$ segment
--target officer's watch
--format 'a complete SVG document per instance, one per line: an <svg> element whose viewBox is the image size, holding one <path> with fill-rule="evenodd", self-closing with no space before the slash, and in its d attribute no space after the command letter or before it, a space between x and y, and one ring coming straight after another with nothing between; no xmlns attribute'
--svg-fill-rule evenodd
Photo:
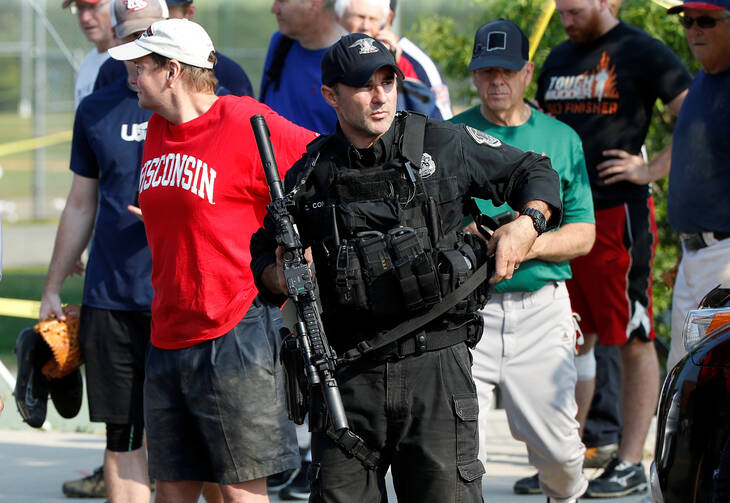
<svg viewBox="0 0 730 503"><path fill-rule="evenodd" d="M534 228L537 232L538 236L545 232L546 228L546 219L543 213L537 209L528 207L522 210L521 214L529 216L532 219Z"/></svg>

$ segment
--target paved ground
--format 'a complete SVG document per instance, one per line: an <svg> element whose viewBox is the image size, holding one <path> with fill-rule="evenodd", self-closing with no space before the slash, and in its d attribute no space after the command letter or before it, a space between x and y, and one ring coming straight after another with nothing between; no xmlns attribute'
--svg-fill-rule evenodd
<svg viewBox="0 0 730 503"><path fill-rule="evenodd" d="M3 224L2 229L2 240L3 244L2 251L2 263L4 268L40 265L47 266L50 261L57 225L53 224L23 225L13 225Z"/></svg>
<svg viewBox="0 0 730 503"><path fill-rule="evenodd" d="M78 478L91 472L101 461L104 445L104 438L100 427L86 422L87 414L85 407L74 420L63 420L53 411L49 412L50 431L31 429L22 423L7 389L0 383L0 392L7 405L0 419L0 502L24 503L29 502L45 502L49 503L103 501L65 498L60 490L63 480ZM544 496L517 496L512 493L512 485L516 479L533 473L532 468L528 465L523 445L510 437L504 410L489 410L490 419L491 454L486 468L487 474L483 484L485 501L497 503L531 503L544 502ZM645 495L603 500L607 502L639 503ZM397 501L390 485L390 502ZM270 500L275 503L281 501L274 495ZM653 443L653 431L646 446ZM589 476L598 475L591 469ZM645 463L647 470L649 462L647 457Z"/></svg>
<svg viewBox="0 0 730 503"><path fill-rule="evenodd" d="M50 406L45 430L35 430L24 424L18 415L9 387L0 379L0 395L5 403L5 410L0 418L0 503L50 503L104 501L65 498L60 489L63 481L87 475L101 463L104 446L103 426L89 422L86 403L77 417L71 420L63 419ZM534 474L533 469L528 465L524 445L515 441L510 436L503 410L489 410L491 448L484 483L484 498L491 503L536 503L545 501L544 496L518 496L513 494L512 485L516 479ZM3 263L6 268L33 265L48 265L56 229L54 225L3 226ZM607 500L605 502L639 503L646 495ZM654 435L652 430L647 441L645 464L648 471ZM390 484L390 502L397 501ZM273 495L271 501L275 503L282 501ZM599 475L590 471L589 476Z"/></svg>

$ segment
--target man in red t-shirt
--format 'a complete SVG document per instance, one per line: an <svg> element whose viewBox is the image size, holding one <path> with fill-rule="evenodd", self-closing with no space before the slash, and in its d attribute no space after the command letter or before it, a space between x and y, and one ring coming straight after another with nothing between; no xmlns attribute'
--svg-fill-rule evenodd
<svg viewBox="0 0 730 503"><path fill-rule="evenodd" d="M148 355L144 393L150 472L158 481L156 501L194 501L204 481L218 481L226 501L266 501L266 476L300 466L293 424L288 421L283 397L281 368L277 358L281 317L278 308L258 299L250 267L249 237L261 226L270 196L249 123L250 116L261 113L267 120L280 168L286 168L299 158L315 134L293 124L251 98L227 96L219 98L214 94L216 80L213 71L215 55L212 42L201 26L180 18L155 23L138 39L111 52L113 58L133 61L140 106L156 113L149 120L139 184L139 201L153 260L152 346Z"/></svg>

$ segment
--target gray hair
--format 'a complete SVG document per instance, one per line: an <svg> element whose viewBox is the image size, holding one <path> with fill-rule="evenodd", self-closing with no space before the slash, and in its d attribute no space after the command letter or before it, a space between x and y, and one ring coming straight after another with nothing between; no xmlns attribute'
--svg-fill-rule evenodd
<svg viewBox="0 0 730 503"><path fill-rule="evenodd" d="M334 9L335 13L339 19L342 19L352 0L328 0L334 2ZM383 24L387 21L388 16L390 12L390 0L374 0L376 4L379 4L383 11L383 18L380 23Z"/></svg>

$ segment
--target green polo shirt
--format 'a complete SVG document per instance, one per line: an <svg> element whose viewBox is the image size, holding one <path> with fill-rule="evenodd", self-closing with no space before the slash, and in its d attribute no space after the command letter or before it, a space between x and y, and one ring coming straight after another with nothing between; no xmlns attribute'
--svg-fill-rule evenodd
<svg viewBox="0 0 730 503"><path fill-rule="evenodd" d="M511 127L495 125L484 118L478 105L448 120L452 123L463 123L489 134L508 144L526 151L533 151L549 157L553 167L559 175L563 212L562 224L576 222L595 223L592 198L581 140L575 131L564 123L534 109L528 121L520 126ZM568 261L559 263L534 259L521 264L510 280L502 281L493 286L496 292L534 291L539 289L549 282L569 279L572 275ZM514 210L506 204L496 208L490 201L475 199L480 210L491 217L508 210Z"/></svg>

